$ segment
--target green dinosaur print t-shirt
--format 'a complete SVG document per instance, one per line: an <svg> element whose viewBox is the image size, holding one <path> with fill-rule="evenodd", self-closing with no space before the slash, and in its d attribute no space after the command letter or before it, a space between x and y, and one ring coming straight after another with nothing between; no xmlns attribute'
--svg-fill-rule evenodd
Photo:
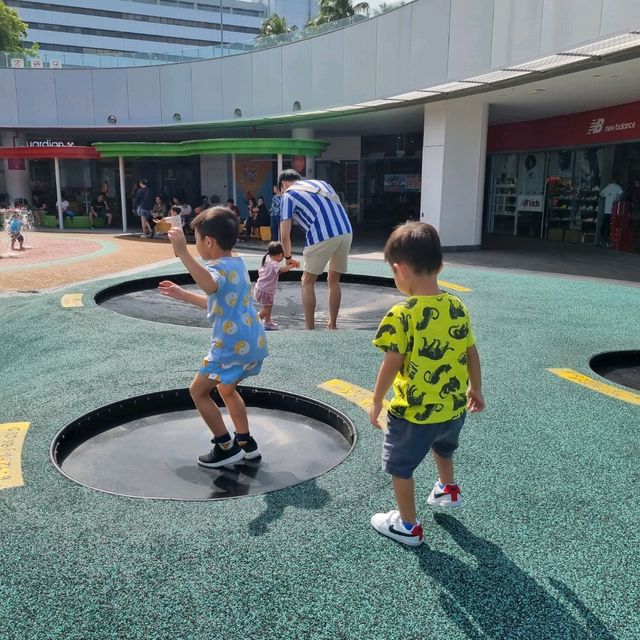
<svg viewBox="0 0 640 640"><path fill-rule="evenodd" d="M425 424L446 422L462 415L465 410L468 379L467 366L467 348L475 343L467 309L458 298L445 292L439 295L410 297L393 307L382 320L372 344L386 352L391 351L405 354L404 363L393 383L394 397L387 408L390 413L414 423Z"/></svg>

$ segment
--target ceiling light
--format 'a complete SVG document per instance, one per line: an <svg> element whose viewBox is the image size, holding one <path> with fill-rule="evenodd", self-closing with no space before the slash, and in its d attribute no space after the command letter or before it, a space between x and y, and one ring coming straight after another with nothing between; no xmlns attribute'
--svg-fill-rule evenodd
<svg viewBox="0 0 640 640"><path fill-rule="evenodd" d="M566 52L566 54L577 55L602 56L607 55L635 47L640 47L640 33L634 32L616 36L594 43L573 49Z"/></svg>
<svg viewBox="0 0 640 640"><path fill-rule="evenodd" d="M528 93L532 95L541 93L545 92L545 89L537 88L535 88L528 91Z"/></svg>
<svg viewBox="0 0 640 640"><path fill-rule="evenodd" d="M107 116L107 118L108 122L114 124L117 122L117 118L115 115L111 114Z"/></svg>
<svg viewBox="0 0 640 640"><path fill-rule="evenodd" d="M180 113L177 112L173 114L173 119L177 121L181 121L182 118Z"/></svg>
<svg viewBox="0 0 640 640"><path fill-rule="evenodd" d="M553 55L527 62L522 64L504 69L508 71L514 70L517 71L544 71L561 67L574 64L578 62L584 61L591 56L581 55L568 54Z"/></svg>

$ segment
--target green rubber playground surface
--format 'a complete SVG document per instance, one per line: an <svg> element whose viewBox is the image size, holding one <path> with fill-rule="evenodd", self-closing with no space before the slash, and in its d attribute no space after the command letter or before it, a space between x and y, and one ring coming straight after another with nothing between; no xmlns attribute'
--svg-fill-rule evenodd
<svg viewBox="0 0 640 640"><path fill-rule="evenodd" d="M380 468L382 434L369 426L363 409L317 386L335 378L372 390L380 358L366 331L270 332L270 356L252 384L303 394L330 404L351 417L359 434L355 450L342 464L319 478L275 493L216 502L145 501L104 494L67 481L48 460L51 440L62 427L87 412L126 397L187 386L208 345L208 330L157 324L118 315L92 304L93 294L123 277L47 293L1 298L0 423L30 422L22 450L23 485L0 490L0 639L8 639L352 639L636 639L639 632L638 506L640 406L593 391L553 375L548 368L566 368L596 378L588 369L588 357L601 351L635 349L640 347L640 288L544 275L517 275L478 268L446 267L441 279L473 289L459 294L471 312L483 369L486 412L468 417L455 463L465 502L455 513L434 511L425 501L436 477L428 459L416 475L418 508L425 530L425 545L408 549L377 534L368 524L371 514L394 507L389 477ZM352 272L389 276L384 263L352 259ZM64 293L83 293L83 307L62 308ZM248 267L256 268L258 258L247 258ZM154 273L176 273L178 265Z"/></svg>

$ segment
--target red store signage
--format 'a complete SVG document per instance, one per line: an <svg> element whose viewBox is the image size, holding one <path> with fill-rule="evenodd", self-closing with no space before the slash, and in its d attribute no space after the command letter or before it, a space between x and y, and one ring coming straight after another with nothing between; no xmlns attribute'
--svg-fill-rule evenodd
<svg viewBox="0 0 640 640"><path fill-rule="evenodd" d="M523 122L491 126L488 131L487 150L492 152L560 148L587 145L595 145L636 139L640 139L640 101L627 104L557 117Z"/></svg>

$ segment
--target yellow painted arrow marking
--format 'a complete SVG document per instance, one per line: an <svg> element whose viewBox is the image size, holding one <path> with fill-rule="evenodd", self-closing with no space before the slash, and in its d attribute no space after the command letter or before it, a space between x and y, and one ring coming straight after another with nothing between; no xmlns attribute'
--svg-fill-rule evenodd
<svg viewBox="0 0 640 640"><path fill-rule="evenodd" d="M600 382L594 379L570 369L551 368L547 370L560 377L576 384L580 385L607 396L632 404L640 405L640 394L624 390L605 383Z"/></svg>
<svg viewBox="0 0 640 640"><path fill-rule="evenodd" d="M22 467L21 460L22 448L26 433L30 425L28 422L20 422L16 423L8 423L0 424L0 490L13 487L23 486Z"/></svg>
<svg viewBox="0 0 640 640"><path fill-rule="evenodd" d="M83 294L81 293L77 293L75 294L67 294L62 297L61 302L62 307L64 308L83 307L84 305L82 300Z"/></svg>
<svg viewBox="0 0 640 640"><path fill-rule="evenodd" d="M438 285L444 288L449 289L456 291L463 292L471 292L474 290L469 288L459 285L452 283L446 281L438 280Z"/></svg>
<svg viewBox="0 0 640 640"><path fill-rule="evenodd" d="M365 411L368 416L373 404L373 393L369 390L339 379L331 379L317 386L320 388L340 396L351 402ZM387 415L386 408L389 403L385 400L383 403L383 410L379 419L381 425L385 426L387 421Z"/></svg>

